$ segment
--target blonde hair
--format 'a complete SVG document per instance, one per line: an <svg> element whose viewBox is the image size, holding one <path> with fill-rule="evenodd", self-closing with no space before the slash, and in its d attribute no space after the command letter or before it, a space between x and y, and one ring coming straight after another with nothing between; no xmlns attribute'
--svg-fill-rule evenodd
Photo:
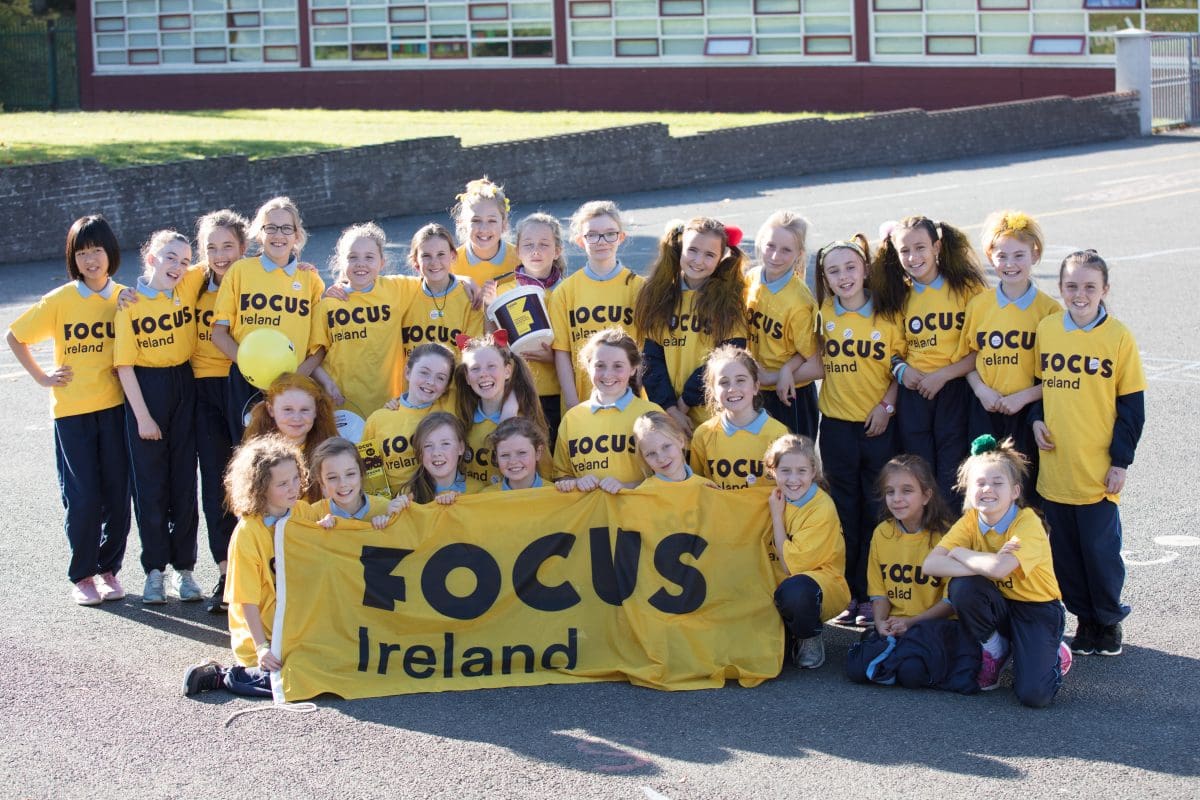
<svg viewBox="0 0 1200 800"><path fill-rule="evenodd" d="M277 196L265 202L257 211L250 225L248 235L252 240L260 241L263 234L262 228L267 224L267 215L271 212L277 210L287 211L292 217L295 228L296 243L293 255L298 256L307 242L308 235L297 207L289 197L283 196Z"/></svg>
<svg viewBox="0 0 1200 800"><path fill-rule="evenodd" d="M354 225L345 229L339 237L329 263L331 273L337 283L346 279L349 254L352 247L359 239L366 238L372 240L378 248L380 257L380 274L384 272L388 264L386 246L387 242L386 235L380 226L372 222L368 222Z"/></svg>
<svg viewBox="0 0 1200 800"><path fill-rule="evenodd" d="M764 456L764 464L773 479L775 471L783 457L789 455L799 455L808 459L813 469L813 483L824 489L827 489L822 463L818 452L812 439L806 436L794 434L786 434L773 441L769 446Z"/></svg>
<svg viewBox="0 0 1200 800"><path fill-rule="evenodd" d="M632 373L628 385L637 395L641 390L642 358L641 352L633 338L622 327L613 327L598 331L588 338L578 354L577 362L585 373L590 373L591 365L600 346L614 347L624 351L630 363Z"/></svg>
<svg viewBox="0 0 1200 800"><path fill-rule="evenodd" d="M687 435L675 420L670 417L667 413L659 411L652 411L639 416L633 423L632 431L635 443L640 441L644 436L652 431L673 439L679 443L682 449L686 450L689 443ZM637 451L641 458L640 446ZM643 457L642 462L649 468Z"/></svg>
<svg viewBox="0 0 1200 800"><path fill-rule="evenodd" d="M998 465L1005 470L1011 483L1019 489L1023 486L1029 473L1028 458L1016 448L1014 440L1010 437L998 442L990 434L975 438L971 445L971 455L959 465L956 476L955 490L964 493L963 508L964 513L973 508L967 491L970 475L973 470L991 465ZM1019 508L1024 507L1025 499L1023 493L1018 492L1015 503Z"/></svg>
<svg viewBox="0 0 1200 800"><path fill-rule="evenodd" d="M522 235L530 225L544 225L550 229L559 255L554 259L552 266L557 268L565 275L567 264L563 229L559 220L552 215L542 212L536 212L525 217L518 222L514 230L514 241L519 251Z"/></svg>
<svg viewBox="0 0 1200 800"><path fill-rule="evenodd" d="M603 216L607 216L613 219L620 231L624 232L625 228L619 207L613 201L607 200L588 201L578 208L570 219L570 236L573 241L579 239L583 233L583 227L589 220Z"/></svg>
<svg viewBox="0 0 1200 800"><path fill-rule="evenodd" d="M266 493L269 487L272 468L289 461L295 463L300 477L301 487L307 482L307 472L300 449L280 434L268 434L247 441L234 451L224 475L225 501L229 511L238 517L263 516L267 513Z"/></svg>
<svg viewBox="0 0 1200 800"><path fill-rule="evenodd" d="M143 263L143 273L148 279L152 271L148 260L151 255L157 256L167 245L178 242L188 248L189 258L193 255L191 243L184 235L172 229L163 229L154 232L139 250Z"/></svg>
<svg viewBox="0 0 1200 800"><path fill-rule="evenodd" d="M713 349L705 359L704 382L706 405L715 417L724 411L716 397L717 366L725 362L735 362L742 365L749 373L756 386L753 398L753 407L756 411L764 407L760 391L760 380L758 364L753 357L746 349L730 344L726 344Z"/></svg>
<svg viewBox="0 0 1200 800"><path fill-rule="evenodd" d="M507 230L510 216L510 202L502 186L492 182L485 174L483 177L467 182L463 192L456 196L456 202L451 211L459 238L464 241L469 241L470 235L469 210L481 201L488 200L495 202L501 214L502 230Z"/></svg>
<svg viewBox="0 0 1200 800"><path fill-rule="evenodd" d="M984 252L990 259L996 240L1003 236L1015 238L1031 247L1035 263L1040 259L1044 251L1044 239L1041 227L1033 218L1021 211L1003 210L991 213L984 222L981 242Z"/></svg>
<svg viewBox="0 0 1200 800"><path fill-rule="evenodd" d="M770 230L777 227L787 229L795 238L797 242L797 257L792 269L795 274L804 279L806 269L805 256L807 251L806 240L809 223L806 218L789 210L781 209L771 214L758 230L754 238L755 254L760 263L764 262L763 248L770 235Z"/></svg>

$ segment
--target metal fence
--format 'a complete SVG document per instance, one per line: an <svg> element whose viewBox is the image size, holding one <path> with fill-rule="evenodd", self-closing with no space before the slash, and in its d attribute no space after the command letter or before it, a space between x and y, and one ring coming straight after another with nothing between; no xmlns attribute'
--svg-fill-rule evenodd
<svg viewBox="0 0 1200 800"><path fill-rule="evenodd" d="M0 105L5 109L47 110L79 107L75 22L71 18L45 22L31 22L16 28L0 28Z"/></svg>
<svg viewBox="0 0 1200 800"><path fill-rule="evenodd" d="M1166 127L1197 124L1200 120L1200 34L1172 34L1168 35L1154 35L1151 40L1151 77L1153 126Z"/></svg>

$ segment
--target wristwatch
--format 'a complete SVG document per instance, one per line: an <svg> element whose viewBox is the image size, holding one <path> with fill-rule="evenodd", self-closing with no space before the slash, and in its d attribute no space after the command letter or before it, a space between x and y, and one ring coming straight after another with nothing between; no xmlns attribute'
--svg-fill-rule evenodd
<svg viewBox="0 0 1200 800"><path fill-rule="evenodd" d="M895 414L895 406L885 401L881 401L879 405L884 408L885 412L890 416Z"/></svg>

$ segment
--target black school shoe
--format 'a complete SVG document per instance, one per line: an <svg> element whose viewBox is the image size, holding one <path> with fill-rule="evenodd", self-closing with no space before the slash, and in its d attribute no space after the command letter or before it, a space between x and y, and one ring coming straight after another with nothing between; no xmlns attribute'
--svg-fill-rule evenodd
<svg viewBox="0 0 1200 800"><path fill-rule="evenodd" d="M213 614L225 613L228 607L224 600L226 576L221 575L212 592L208 603L205 608L207 612Z"/></svg>
<svg viewBox="0 0 1200 800"><path fill-rule="evenodd" d="M183 681L183 694L189 697L194 696L202 692L216 690L224 687L224 668L214 660L210 659L187 668Z"/></svg>
<svg viewBox="0 0 1200 800"><path fill-rule="evenodd" d="M1099 626L1096 640L1095 649L1096 655L1115 656L1122 654L1123 632L1120 623L1106 626Z"/></svg>
<svg viewBox="0 0 1200 800"><path fill-rule="evenodd" d="M1091 655L1096 653L1096 647L1099 628L1095 623L1079 621L1077 627L1077 631L1070 644L1071 653L1080 655Z"/></svg>

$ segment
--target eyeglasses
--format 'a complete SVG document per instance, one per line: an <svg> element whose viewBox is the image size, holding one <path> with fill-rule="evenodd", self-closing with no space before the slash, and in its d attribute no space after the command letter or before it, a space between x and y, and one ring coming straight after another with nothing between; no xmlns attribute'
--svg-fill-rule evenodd
<svg viewBox="0 0 1200 800"><path fill-rule="evenodd" d="M268 235L282 234L285 235L293 235L296 231L296 227L292 225L280 225L269 224L262 226L261 230Z"/></svg>
<svg viewBox="0 0 1200 800"><path fill-rule="evenodd" d="M602 233L594 232L584 233L583 238L588 244L596 244L602 241L609 243L616 243L621 235L621 231L609 231Z"/></svg>

